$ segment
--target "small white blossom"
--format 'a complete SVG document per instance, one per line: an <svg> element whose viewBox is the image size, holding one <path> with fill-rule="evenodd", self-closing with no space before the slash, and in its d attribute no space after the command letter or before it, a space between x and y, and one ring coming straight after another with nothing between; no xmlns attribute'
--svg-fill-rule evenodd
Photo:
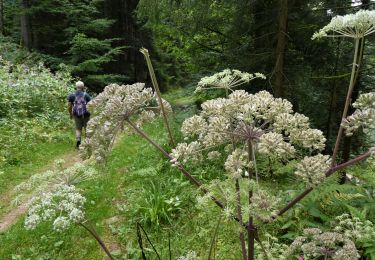
<svg viewBox="0 0 375 260"><path fill-rule="evenodd" d="M226 69L221 72L214 74L214 75L202 78L198 84L198 86L194 92L198 92L204 89L221 89L232 90L236 87L249 82L255 78L266 79L264 75L260 73L256 73L252 74L235 70Z"/></svg>
<svg viewBox="0 0 375 260"><path fill-rule="evenodd" d="M361 38L370 34L375 31L375 11L365 10L361 10L354 14L349 14L342 16L337 16L333 17L330 23L324 27L318 32L313 35L312 39L316 39L329 36L333 37L341 36L353 38Z"/></svg>
<svg viewBox="0 0 375 260"><path fill-rule="evenodd" d="M330 257L335 260L354 260L358 259L359 255L354 243L350 240L346 238L341 234L336 232L324 232L317 228L309 228L304 230L304 236L297 237L295 240L285 252L285 256L289 257L288 260L294 254L298 254L302 253L309 258Z"/></svg>
<svg viewBox="0 0 375 260"><path fill-rule="evenodd" d="M112 84L105 87L105 89L88 104L89 111L90 109L93 115L87 125L87 137L82 143L80 149L81 154L85 159L92 157L99 162L105 161L107 155L111 149L114 139L119 132L124 129L124 120L131 116L135 116L136 120L135 124L140 127L145 123L155 118L156 113L161 113L161 108L159 102L151 88L145 88L144 83L137 83L130 85L122 85ZM167 114L172 112L171 106L166 100L162 99L164 109Z"/></svg>
<svg viewBox="0 0 375 260"><path fill-rule="evenodd" d="M237 179L241 177L247 169L249 165L249 164L247 160L247 154L244 150L240 149L236 149L229 155L225 163L225 170L229 173L232 178Z"/></svg>
<svg viewBox="0 0 375 260"><path fill-rule="evenodd" d="M357 100L353 105L356 109L354 113L346 118L342 123L342 125L346 130L346 136L350 136L358 129L362 127L364 131L369 130L375 130L375 92L370 92L372 93L361 94Z"/></svg>
<svg viewBox="0 0 375 260"><path fill-rule="evenodd" d="M43 193L33 199L28 211L28 215L25 220L25 228L31 230L36 228L41 222L53 220L53 229L60 232L68 228L72 224L84 221L84 204L87 200L79 193L78 193L75 187L64 184L56 184L50 192Z"/></svg>
<svg viewBox="0 0 375 260"><path fill-rule="evenodd" d="M319 184L324 180L326 176L325 175L326 171L329 169L331 162L330 158L326 155L318 154L318 155L310 157L304 157L304 158L297 166L297 170L294 174L302 178L308 186L315 186Z"/></svg>
<svg viewBox="0 0 375 260"><path fill-rule="evenodd" d="M282 134L270 132L271 133L266 133L261 136L260 139L258 147L259 149L259 153L277 157L280 158L288 158L293 157L295 152L295 148L290 144L284 141Z"/></svg>

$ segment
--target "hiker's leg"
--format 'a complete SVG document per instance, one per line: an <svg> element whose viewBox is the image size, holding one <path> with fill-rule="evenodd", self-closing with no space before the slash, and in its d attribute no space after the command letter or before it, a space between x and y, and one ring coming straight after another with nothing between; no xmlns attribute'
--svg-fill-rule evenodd
<svg viewBox="0 0 375 260"><path fill-rule="evenodd" d="M82 118L76 117L76 116L74 117L76 129L76 145L77 149L79 147L81 143L82 127L83 127Z"/></svg>
<svg viewBox="0 0 375 260"><path fill-rule="evenodd" d="M76 137L77 141L80 141L81 140L82 130L83 129L76 129Z"/></svg>

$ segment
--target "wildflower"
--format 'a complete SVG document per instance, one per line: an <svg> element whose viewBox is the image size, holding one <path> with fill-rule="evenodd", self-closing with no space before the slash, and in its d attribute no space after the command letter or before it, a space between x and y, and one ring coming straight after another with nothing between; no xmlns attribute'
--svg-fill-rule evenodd
<svg viewBox="0 0 375 260"><path fill-rule="evenodd" d="M318 155L310 157L304 157L304 158L297 166L297 170L294 174L300 177L305 181L308 186L315 186L321 183L325 178L325 172L329 169L330 165L330 161L329 156L320 154L318 154Z"/></svg>
<svg viewBox="0 0 375 260"><path fill-rule="evenodd" d="M221 72L214 74L214 75L202 78L198 84L198 86L194 92L198 92L204 89L219 89L232 90L236 87L249 82L257 78L265 79L266 78L263 74L259 73L250 74L250 73L243 72L236 70L225 69Z"/></svg>
<svg viewBox="0 0 375 260"><path fill-rule="evenodd" d="M245 151L241 149L236 149L229 155L225 163L225 170L229 173L232 178L237 179L241 177L244 173L249 165L249 164L247 160L247 155Z"/></svg>
<svg viewBox="0 0 375 260"><path fill-rule="evenodd" d="M53 220L53 229L59 232L65 230L72 224L81 222L85 220L84 207L86 200L80 193L78 193L75 187L64 184L56 184L50 192L43 193L33 199L26 218L25 221L25 228L31 230L36 228L41 222Z"/></svg>
<svg viewBox="0 0 375 260"><path fill-rule="evenodd" d="M349 136L353 135L354 131L362 127L365 130L375 129L375 92L370 92L372 93L361 94L357 100L353 105L356 109L354 113L346 118L342 123L342 125L346 130L346 135Z"/></svg>
<svg viewBox="0 0 375 260"><path fill-rule="evenodd" d="M332 18L331 22L313 35L312 39L318 39L324 37L336 37L341 36L353 38L361 38L370 34L375 31L375 11L361 10L354 14L349 14L342 16L336 16ZM334 34L329 35L330 31Z"/></svg>
<svg viewBox="0 0 375 260"><path fill-rule="evenodd" d="M318 258L322 256L326 257L330 257L336 260L353 260L358 259L359 255L354 243L350 240L346 238L341 234L336 232L324 232L317 228L310 228L303 231L304 235L296 238L285 253L285 256L289 257L296 253L300 254L301 250L305 256L314 258Z"/></svg>
<svg viewBox="0 0 375 260"><path fill-rule="evenodd" d="M92 157L99 162L105 161L107 155L112 147L113 141L118 132L125 129L124 120L133 115L136 119L135 123L139 128L146 122L153 120L158 113L160 114L161 110L159 102L151 88L145 88L144 83L136 83L132 85L122 85L112 84L105 87L104 91L94 98L88 105L89 110L93 111L93 115L87 126L87 138L82 142L80 151L83 158L87 159ZM166 113L171 113L172 109L170 105L166 100L162 99L163 106Z"/></svg>

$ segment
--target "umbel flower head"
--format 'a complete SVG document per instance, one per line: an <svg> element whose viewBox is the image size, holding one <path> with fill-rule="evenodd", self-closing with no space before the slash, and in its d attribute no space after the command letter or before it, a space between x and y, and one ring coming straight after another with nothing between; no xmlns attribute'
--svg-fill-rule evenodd
<svg viewBox="0 0 375 260"><path fill-rule="evenodd" d="M304 235L297 237L286 252L286 254L289 258L287 259L292 259L291 256L297 254L303 253L305 257L306 256L312 259L319 259L319 257L325 257L325 259L344 260L354 260L358 259L359 255L354 243L354 242L348 239L343 235L339 233L335 232L324 232L318 228L308 228L303 231Z"/></svg>
<svg viewBox="0 0 375 260"><path fill-rule="evenodd" d="M342 126L346 129L346 135L349 136L353 135L354 131L362 127L364 130L368 130L375 129L375 92L370 92L372 93L361 94L357 100L353 105L356 109L354 113L348 117L342 122Z"/></svg>
<svg viewBox="0 0 375 260"><path fill-rule="evenodd" d="M261 73L256 73L252 74L250 73L242 72L238 70L225 69L221 72L214 74L215 75L205 77L200 80L196 89L195 92L198 92L204 89L223 89L233 91L234 88L247 83L257 78L265 79L266 77Z"/></svg>
<svg viewBox="0 0 375 260"><path fill-rule="evenodd" d="M100 162L105 160L107 154L111 148L115 137L117 133L125 128L124 121L130 117L134 118L136 124L139 128L144 122L152 120L155 117L156 113L160 113L160 107L157 99L151 88L145 88L145 84L141 83L136 83L132 85L121 85L113 84L106 86L104 90L89 103L89 109L94 113L87 126L87 136L81 147L81 151L84 158L88 158L93 157ZM172 111L170 104L166 101L162 100L166 112L169 113Z"/></svg>
<svg viewBox="0 0 375 260"><path fill-rule="evenodd" d="M324 37L340 37L361 38L370 34L375 31L375 11L361 10L354 14L349 14L342 16L336 16L332 18L331 22L313 35L311 39L318 39Z"/></svg>
<svg viewBox="0 0 375 260"><path fill-rule="evenodd" d="M297 170L294 174L302 178L308 186L313 187L318 185L322 182L323 182L326 176L325 177L325 172L330 168L331 160L330 160L328 155L327 155L317 154L319 155L309 157L305 157L297 166Z"/></svg>
<svg viewBox="0 0 375 260"><path fill-rule="evenodd" d="M82 222L85 218L84 209L84 204L86 200L76 189L73 185L58 184L53 187L51 191L40 194L40 196L34 198L28 212L28 214L25 220L25 228L31 230L36 228L41 222L52 222L53 228L54 230L59 232L69 228L70 225Z"/></svg>
<svg viewBox="0 0 375 260"><path fill-rule="evenodd" d="M200 114L187 119L183 123L181 130L186 139L191 141L187 143L180 143L172 152L173 162L179 161L198 160L204 156L204 152L219 151L221 146L236 143L238 150L232 154L232 150L227 151L229 156L225 166L230 176L237 178L246 171L250 165L246 161L244 154L240 151L246 147L247 140L259 147L257 152L278 159L287 159L295 156L295 152L298 148L321 151L324 147L325 139L321 131L310 128L308 118L300 114L293 112L291 103L286 100L274 97L265 90L255 94L250 94L242 90L236 90L226 98L218 98L204 102Z"/></svg>

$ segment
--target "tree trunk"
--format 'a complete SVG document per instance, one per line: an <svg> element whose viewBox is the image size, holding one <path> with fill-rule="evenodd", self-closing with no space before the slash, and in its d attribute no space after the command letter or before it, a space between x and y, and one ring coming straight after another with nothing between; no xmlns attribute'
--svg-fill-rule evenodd
<svg viewBox="0 0 375 260"><path fill-rule="evenodd" d="M21 28L21 46L27 49L27 50L31 50L32 45L31 28L30 17L28 13L29 4L29 0L21 0L20 6L21 8L20 22Z"/></svg>
<svg viewBox="0 0 375 260"><path fill-rule="evenodd" d="M329 114L327 122L327 138L326 153L328 154L332 153L333 148L331 144L332 135L337 129L336 127L338 123L337 119L339 115L338 114L337 108L338 96L338 80L334 78L332 85L334 86L331 88L330 99L330 105ZM336 41L337 44L336 47L335 63L333 68L332 75L337 75L339 60L341 55L340 54L341 42L342 42L341 38L337 38Z"/></svg>
<svg viewBox="0 0 375 260"><path fill-rule="evenodd" d="M285 58L286 40L287 29L288 13L288 0L279 0L280 9L279 14L279 25L278 38L276 51L275 80L275 97L284 97L283 79L284 81L284 62Z"/></svg>
<svg viewBox="0 0 375 260"><path fill-rule="evenodd" d="M4 0L0 0L0 35L4 35Z"/></svg>

